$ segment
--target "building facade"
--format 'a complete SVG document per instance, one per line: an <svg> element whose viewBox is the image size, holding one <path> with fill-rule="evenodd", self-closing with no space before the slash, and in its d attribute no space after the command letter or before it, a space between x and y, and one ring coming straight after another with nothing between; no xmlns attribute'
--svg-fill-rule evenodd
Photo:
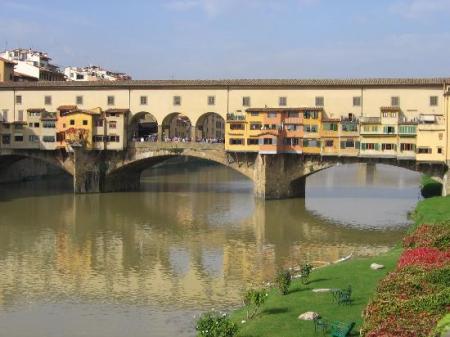
<svg viewBox="0 0 450 337"><path fill-rule="evenodd" d="M98 66L91 65L86 67L67 67L64 69L64 73L68 81L120 81L131 80L131 76L124 73L110 71L102 68Z"/></svg>
<svg viewBox="0 0 450 337"><path fill-rule="evenodd" d="M0 57L15 63L14 72L14 81L65 81L65 75L59 71L59 67L49 62L52 60L46 53L29 49L16 48L18 49L8 50L0 53Z"/></svg>
<svg viewBox="0 0 450 337"><path fill-rule="evenodd" d="M91 111L95 106L100 112L98 117L93 118L89 149L105 148L104 140L94 136L118 136L119 142L110 142L106 149L121 149L137 138L147 140L145 130L154 135L152 139L162 141L199 141L212 138L225 138L225 151L234 152L255 152L263 154L291 153L327 156L350 156L381 157L434 162L449 162L448 118L450 78L420 78L416 79L303 80L150 81L124 81L89 83L82 82L46 83L0 83L0 114L2 118L2 140L0 146L23 148L31 144L20 144L20 127L25 138L31 123L33 131L42 140L43 130L34 128L35 119L27 111L38 109L57 113L57 119L65 117L58 112L58 107L71 105L82 111ZM140 128L132 125L138 120L147 126ZM105 119L105 125L96 120Z"/></svg>

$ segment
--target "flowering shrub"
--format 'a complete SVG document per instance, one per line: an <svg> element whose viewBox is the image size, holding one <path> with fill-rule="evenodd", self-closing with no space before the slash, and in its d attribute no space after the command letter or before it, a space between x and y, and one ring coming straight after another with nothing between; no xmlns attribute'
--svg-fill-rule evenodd
<svg viewBox="0 0 450 337"><path fill-rule="evenodd" d="M251 289L246 292L243 297L243 302L247 309L247 319L252 319L258 312L260 308L264 303L267 295L266 289L258 290ZM253 311L252 309L253 306Z"/></svg>
<svg viewBox="0 0 450 337"><path fill-rule="evenodd" d="M450 223L435 226L427 225L422 225L413 233L404 239L403 244L406 249L399 259L396 270L388 275L378 284L376 296L366 308L364 314L364 325L361 333L367 337L426 337L430 335L437 323L450 309Z"/></svg>
<svg viewBox="0 0 450 337"><path fill-rule="evenodd" d="M412 234L404 238L403 243L404 248L430 247L434 247L443 250L450 249L450 224L441 224L439 225L422 225Z"/></svg>
<svg viewBox="0 0 450 337"><path fill-rule="evenodd" d="M420 247L422 248L407 249L402 255L399 260L398 265L399 269L409 266L414 265L420 266L426 268L439 268L450 262L450 250L443 252L436 248Z"/></svg>
<svg viewBox="0 0 450 337"><path fill-rule="evenodd" d="M214 312L207 312L202 315L197 322L196 329L199 337L234 337L239 329L236 324L232 322L226 314L221 314Z"/></svg>

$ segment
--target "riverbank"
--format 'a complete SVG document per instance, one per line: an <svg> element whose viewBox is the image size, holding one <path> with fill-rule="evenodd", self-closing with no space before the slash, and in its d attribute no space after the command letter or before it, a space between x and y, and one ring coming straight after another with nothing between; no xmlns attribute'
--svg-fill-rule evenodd
<svg viewBox="0 0 450 337"><path fill-rule="evenodd" d="M245 309L239 309L230 316L239 326L238 337L274 337L315 336L314 325L311 321L298 321L298 316L304 312L313 311L318 313L325 319L356 323L355 331L359 331L362 326L362 314L369 302L376 295L378 283L389 273L395 270L403 249L398 247L383 255L377 257L356 259L344 262L314 271L311 276L309 284L303 286L299 280L293 281L288 295L283 296L273 289L269 291L269 295L261 313L251 321L242 323L245 318ZM411 227L410 232L422 223L433 224L450 220L450 197L443 198L437 197L420 201L414 213L415 224ZM354 302L350 305L341 306L333 303L330 293L312 293L313 288L345 288L352 285ZM373 262L385 265L384 269L375 271L369 268Z"/></svg>

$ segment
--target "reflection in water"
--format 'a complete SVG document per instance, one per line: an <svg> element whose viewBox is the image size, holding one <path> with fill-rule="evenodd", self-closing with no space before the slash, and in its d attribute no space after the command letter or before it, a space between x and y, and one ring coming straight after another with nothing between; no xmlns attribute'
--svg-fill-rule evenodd
<svg viewBox="0 0 450 337"><path fill-rule="evenodd" d="M151 170L144 178L144 188L141 192L75 196L70 193L70 183L38 182L0 187L0 325L7 336L124 336L154 336L193 335L193 315L209 308L230 308L239 303L242 290L250 285L270 279L279 267L297 265L305 261L331 261L353 252L364 255L387 250L402 236L402 229L397 226L407 223L405 214L416 202L418 178L408 172L377 166L371 174L372 187L366 187L365 166L346 166L314 175L308 181L308 198L266 202L253 199L251 182L226 168L185 163L182 167L173 165ZM371 208L378 211L366 217Z"/></svg>

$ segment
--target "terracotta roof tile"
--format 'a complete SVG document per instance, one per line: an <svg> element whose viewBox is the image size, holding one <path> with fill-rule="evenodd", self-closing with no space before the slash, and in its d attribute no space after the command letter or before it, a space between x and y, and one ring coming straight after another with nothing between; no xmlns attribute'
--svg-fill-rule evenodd
<svg viewBox="0 0 450 337"><path fill-rule="evenodd" d="M0 89L17 88L31 89L63 88L81 88L85 89L106 88L131 89L173 87L196 87L200 88L207 87L308 87L386 87L425 86L441 87L443 84L450 83L450 77L445 78L382 78L338 79L235 79L213 80L140 80L118 81L94 81L90 82L64 81L46 82L42 81L35 83L17 83L5 82L0 84Z"/></svg>

